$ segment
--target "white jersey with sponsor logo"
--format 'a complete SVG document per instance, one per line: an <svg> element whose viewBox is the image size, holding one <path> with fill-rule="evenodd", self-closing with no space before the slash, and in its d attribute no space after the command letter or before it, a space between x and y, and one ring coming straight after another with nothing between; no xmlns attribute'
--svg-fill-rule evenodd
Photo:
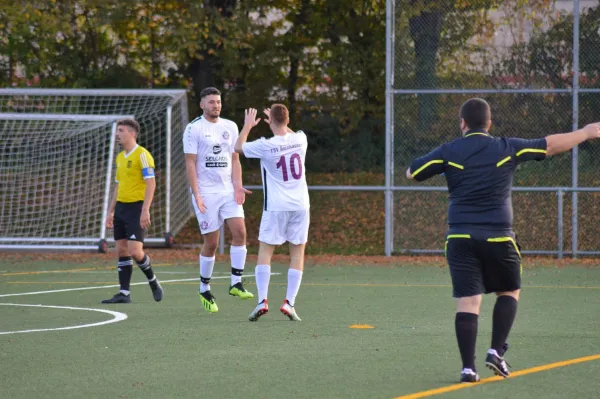
<svg viewBox="0 0 600 399"><path fill-rule="evenodd" d="M200 193L225 193L234 191L232 179L232 155L239 133L237 125L231 121L220 117L216 123L210 122L200 116L188 124L184 133L183 140L184 154L197 154L196 163L197 180Z"/></svg>
<svg viewBox="0 0 600 399"><path fill-rule="evenodd" d="M264 205L264 211L293 211L309 209L309 197L305 174L305 159L307 148L307 137L301 130L296 133L288 133L284 136L277 136L267 139L263 138L243 145L243 154L249 158L259 158L261 162L261 170L263 183Z"/></svg>

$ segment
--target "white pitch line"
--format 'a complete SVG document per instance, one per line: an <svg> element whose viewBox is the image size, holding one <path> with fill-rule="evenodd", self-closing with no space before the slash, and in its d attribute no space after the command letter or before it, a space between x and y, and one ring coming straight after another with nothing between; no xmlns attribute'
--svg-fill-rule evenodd
<svg viewBox="0 0 600 399"><path fill-rule="evenodd" d="M7 306L15 306L30 307L47 308L91 311L109 314L113 316L112 319L94 323L79 325L64 327L40 329L36 329L13 331L0 332L0 335L37 332L54 331L68 330L99 326L114 323L125 320L129 317L125 313L102 309L86 308L75 307L55 306L45 305L5 303L0 303L0 305Z"/></svg>
<svg viewBox="0 0 600 399"><path fill-rule="evenodd" d="M83 271L75 272L73 273L80 274L98 274L115 273L115 270L100 270L96 271ZM198 274L198 272L196 271L184 272L178 272L172 271L174 272L156 271L155 269L155 275L176 274Z"/></svg>
<svg viewBox="0 0 600 399"><path fill-rule="evenodd" d="M120 287L120 285L115 285L93 286L64 289L43 291L27 292L23 293L1 294L0 298L7 297L18 296L35 295L53 293L66 292L99 289ZM182 279L164 280L160 280L161 283L183 282L190 281L199 281L199 277L195 278ZM216 276L211 279L226 279L230 278L230 276ZM131 283L130 286L136 285L140 285L149 284L146 282L138 282L136 283ZM248 274L250 275L245 275L245 277L251 277L255 274ZM271 273L271 275L279 275L282 273ZM50 280L49 284L53 283Z"/></svg>

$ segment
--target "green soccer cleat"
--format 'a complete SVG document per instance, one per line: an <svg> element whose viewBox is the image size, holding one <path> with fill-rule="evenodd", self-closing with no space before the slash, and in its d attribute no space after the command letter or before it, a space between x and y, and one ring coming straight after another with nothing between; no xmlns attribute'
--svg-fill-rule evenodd
<svg viewBox="0 0 600 399"><path fill-rule="evenodd" d="M218 307L216 303L215 302L215 298L210 291L206 291L202 293L199 292L200 302L201 300L202 305L207 311L211 313L215 313L218 312Z"/></svg>
<svg viewBox="0 0 600 399"><path fill-rule="evenodd" d="M239 282L229 288L229 295L236 296L242 299L249 299L254 298L254 295L250 292L246 290L241 282Z"/></svg>

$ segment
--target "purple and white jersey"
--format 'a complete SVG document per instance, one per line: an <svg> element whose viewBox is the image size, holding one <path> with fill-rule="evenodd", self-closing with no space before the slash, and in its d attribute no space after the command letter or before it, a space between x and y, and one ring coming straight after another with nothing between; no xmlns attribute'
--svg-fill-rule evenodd
<svg viewBox="0 0 600 399"><path fill-rule="evenodd" d="M200 193L229 193L234 191L232 179L232 155L239 133L237 125L233 122L220 117L216 123L212 123L200 116L188 124L183 135L184 154L197 154L196 163L197 180Z"/></svg>
<svg viewBox="0 0 600 399"><path fill-rule="evenodd" d="M294 133L288 133L283 136L275 136L268 139L263 138L243 145L242 149L245 156L249 158L259 158L261 162L261 169L263 185L264 203L264 210L271 211L293 211L304 210L310 208L308 191L305 174L305 159L307 148L307 138L304 132L300 131Z"/></svg>

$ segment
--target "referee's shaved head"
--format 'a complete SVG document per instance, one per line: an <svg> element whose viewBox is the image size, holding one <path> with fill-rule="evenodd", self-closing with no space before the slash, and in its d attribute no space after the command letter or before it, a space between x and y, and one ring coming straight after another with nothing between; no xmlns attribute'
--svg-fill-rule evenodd
<svg viewBox="0 0 600 399"><path fill-rule="evenodd" d="M466 125L470 129L488 129L491 118L491 112L489 104L484 100L480 98L473 98L468 100L461 106L460 113L460 118L463 119Z"/></svg>

